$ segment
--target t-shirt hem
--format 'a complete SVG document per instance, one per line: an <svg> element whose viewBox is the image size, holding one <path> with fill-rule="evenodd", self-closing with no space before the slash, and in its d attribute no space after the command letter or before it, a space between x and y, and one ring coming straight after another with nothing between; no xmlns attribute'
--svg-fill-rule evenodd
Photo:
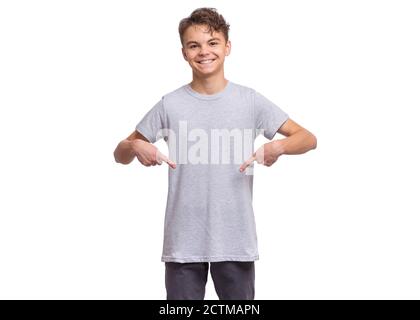
<svg viewBox="0 0 420 320"><path fill-rule="evenodd" d="M270 130L266 137L267 139L272 140L275 136L277 132L289 118L289 117L286 113L285 117L284 117L279 121L280 125L278 125Z"/></svg>
<svg viewBox="0 0 420 320"><path fill-rule="evenodd" d="M259 255L255 255L253 256L211 256L205 257L207 256L180 258L181 257L162 256L161 259L162 262L177 262L181 263L196 262L211 262L232 261L254 261L259 260Z"/></svg>
<svg viewBox="0 0 420 320"><path fill-rule="evenodd" d="M148 139L150 143L152 143L156 142L156 141L150 133L149 135L149 132L141 125L137 125L136 128L136 130L146 138Z"/></svg>

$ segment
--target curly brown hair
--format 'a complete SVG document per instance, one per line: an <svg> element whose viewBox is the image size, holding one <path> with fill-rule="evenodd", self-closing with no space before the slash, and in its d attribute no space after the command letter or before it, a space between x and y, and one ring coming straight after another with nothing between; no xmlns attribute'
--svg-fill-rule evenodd
<svg viewBox="0 0 420 320"><path fill-rule="evenodd" d="M185 30L189 27L193 25L207 25L209 30L213 35L213 31L222 32L225 38L226 42L229 40L229 30L230 26L225 20L223 16L217 12L216 8L209 8L205 7L196 9L191 13L189 17L182 19L179 24L179 33L182 46L183 44L183 37Z"/></svg>

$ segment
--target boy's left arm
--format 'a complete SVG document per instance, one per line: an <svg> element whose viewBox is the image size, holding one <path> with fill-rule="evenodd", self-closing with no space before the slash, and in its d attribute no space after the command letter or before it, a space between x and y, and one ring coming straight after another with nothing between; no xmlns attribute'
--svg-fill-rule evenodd
<svg viewBox="0 0 420 320"><path fill-rule="evenodd" d="M316 148L317 144L317 140L314 134L313 134L289 118L277 131L279 133L287 137L283 139L278 139L265 144L258 149L250 158L241 165L240 170L242 172L254 161L256 161L267 166L271 166L276 161L280 155L285 154L292 155L301 154Z"/></svg>
<svg viewBox="0 0 420 320"><path fill-rule="evenodd" d="M285 138L272 141L273 147L273 151L277 157L283 154L295 155L296 154L301 154L316 148L317 144L317 140L314 134L313 134L289 118L277 131L279 133L287 137Z"/></svg>

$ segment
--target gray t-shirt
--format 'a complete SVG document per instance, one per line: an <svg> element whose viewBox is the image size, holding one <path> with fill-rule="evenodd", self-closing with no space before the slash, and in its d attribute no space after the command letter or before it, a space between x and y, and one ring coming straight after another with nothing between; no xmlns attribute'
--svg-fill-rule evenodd
<svg viewBox="0 0 420 320"><path fill-rule="evenodd" d="M162 138L168 144L169 158L177 163L176 169L168 168L168 187L166 211L165 215L163 248L161 262L182 262L254 261L259 259L255 221L252 203L253 189L252 165L247 172L239 172L240 165L254 153L254 140L261 132L268 140L272 140L280 126L288 119L288 115L275 104L253 89L228 81L226 87L216 94L206 95L196 92L187 84L163 96L145 115L135 128L152 143Z"/></svg>

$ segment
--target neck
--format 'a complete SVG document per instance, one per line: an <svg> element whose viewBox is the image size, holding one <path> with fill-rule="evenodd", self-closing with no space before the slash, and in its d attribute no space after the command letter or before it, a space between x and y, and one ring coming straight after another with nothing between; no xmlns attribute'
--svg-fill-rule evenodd
<svg viewBox="0 0 420 320"><path fill-rule="evenodd" d="M201 94L211 95L223 91L223 90L226 86L229 80L225 79L225 78L223 73L219 75L210 76L205 78L201 77L202 78L195 76L197 75L193 74L193 79L190 85L193 90Z"/></svg>

